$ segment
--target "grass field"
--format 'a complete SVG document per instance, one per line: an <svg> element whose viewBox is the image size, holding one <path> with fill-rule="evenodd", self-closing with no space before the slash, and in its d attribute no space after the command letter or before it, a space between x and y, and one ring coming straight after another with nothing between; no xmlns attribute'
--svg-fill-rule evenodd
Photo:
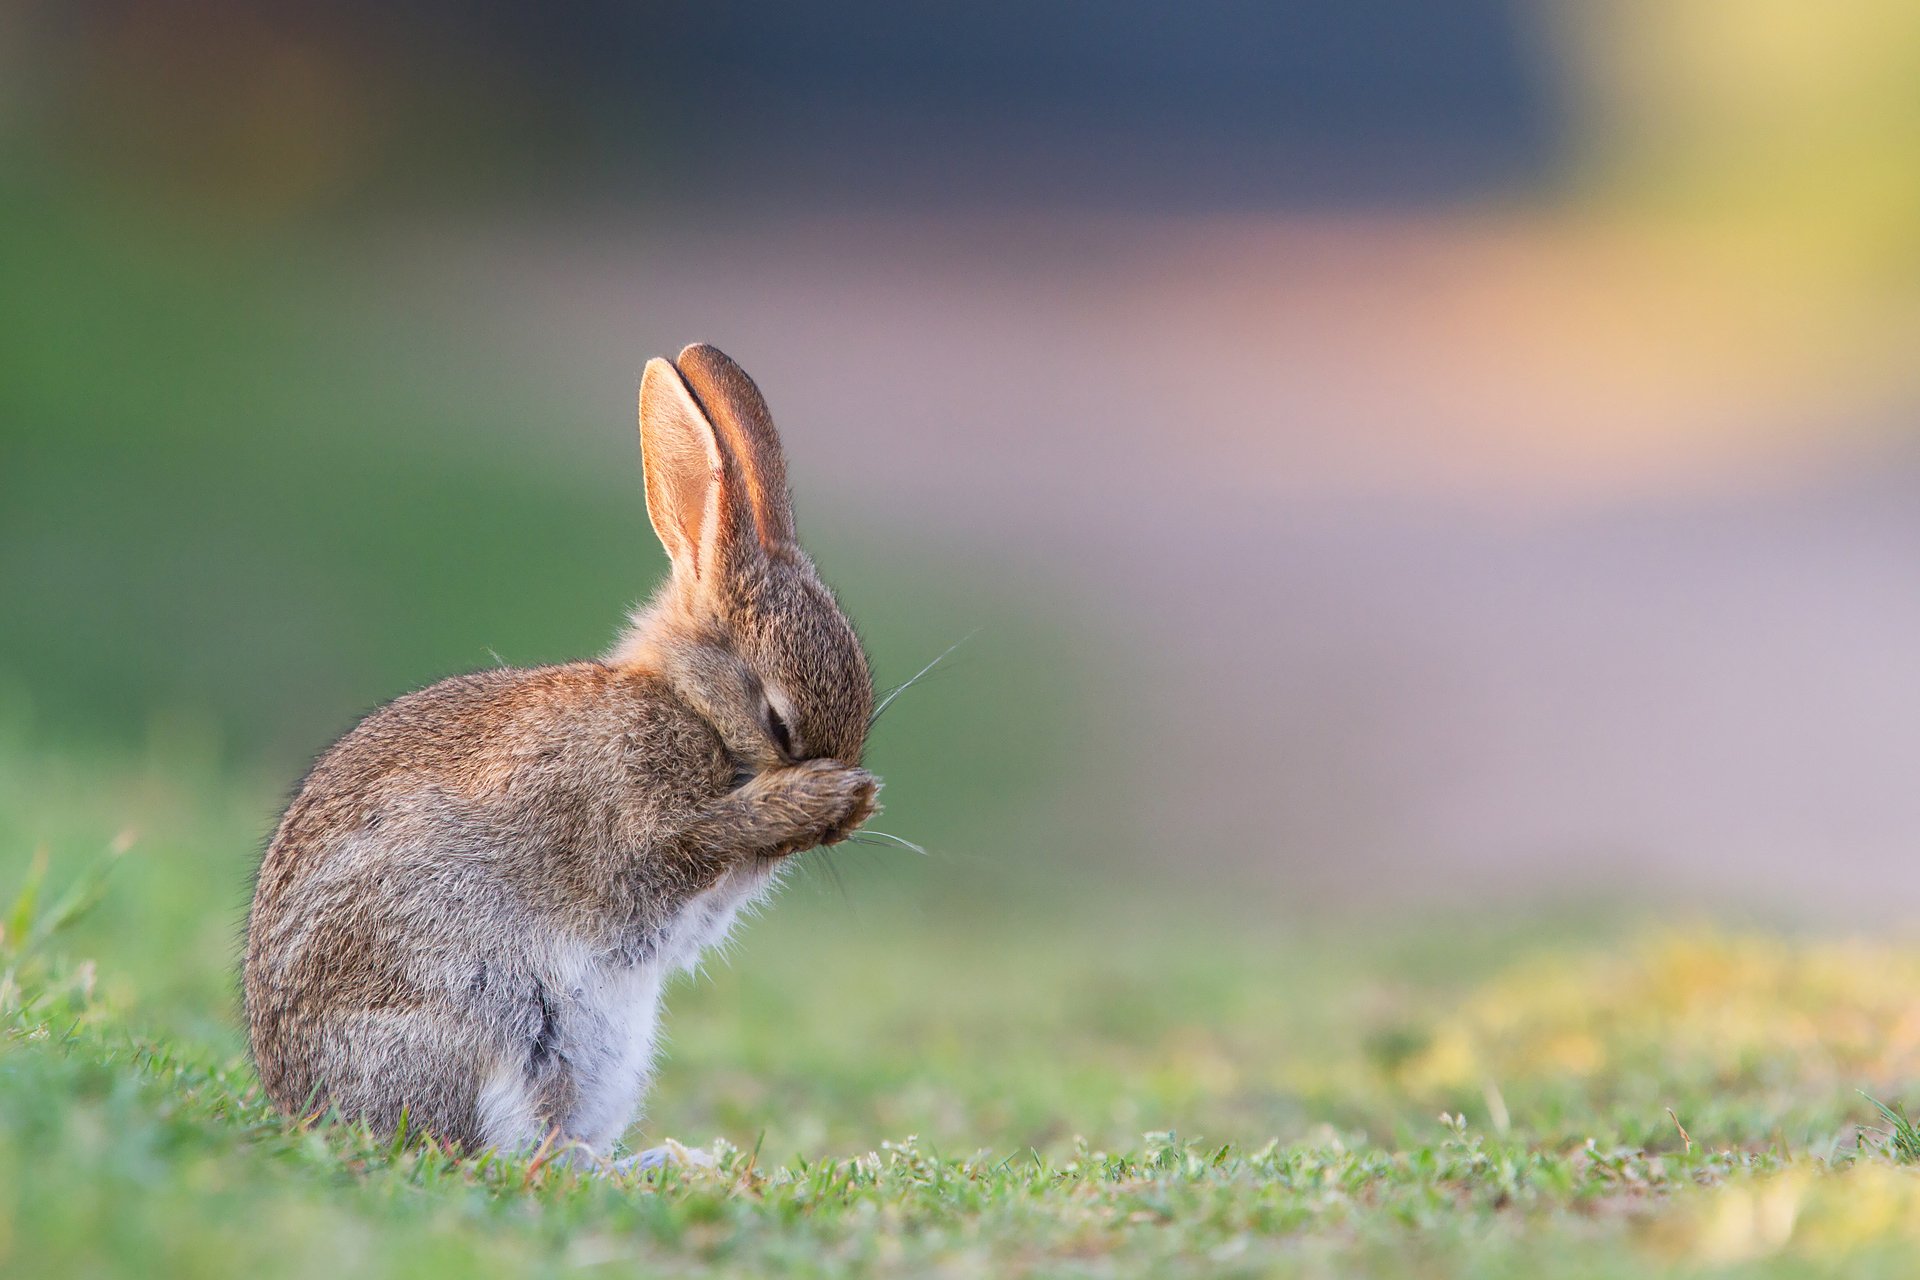
<svg viewBox="0 0 1920 1280"><path fill-rule="evenodd" d="M1078 893L1054 878L926 864L801 876L730 957L674 993L665 1066L639 1139L675 1138L720 1152L719 1168L624 1184L532 1159L455 1161L340 1130L289 1125L262 1104L233 1019L232 959L252 841L274 804L272 790L159 758L64 759L14 735L0 753L0 867L12 889L0 979L0 1271L21 1276L282 1274L515 1275L601 1266L650 1274L1289 1274L1478 1275L1909 1274L1920 1237L1920 1135L1893 1133L1858 1089L1894 1100L1920 1076L1920 949L1774 933L1560 918L1505 925L1460 920L1328 929L1189 898L1169 912L1164 894Z"/></svg>

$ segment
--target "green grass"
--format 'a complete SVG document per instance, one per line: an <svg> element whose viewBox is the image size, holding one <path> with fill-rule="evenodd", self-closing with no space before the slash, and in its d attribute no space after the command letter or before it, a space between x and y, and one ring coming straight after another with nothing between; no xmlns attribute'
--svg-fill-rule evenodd
<svg viewBox="0 0 1920 1280"><path fill-rule="evenodd" d="M802 876L726 960L673 991L663 1071L637 1141L670 1136L720 1152L719 1168L623 1184L536 1159L453 1159L339 1127L290 1125L262 1103L232 1016L232 960L252 833L272 816L273 790L167 754L72 758L15 735L0 740L0 884L38 890L0 898L0 1271L19 1275L530 1274L604 1265L637 1273L1062 1275L1303 1274L1586 1276L1908 1272L1920 1206L1905 1126L1861 1095L1899 1099L1920 1079L1920 950L1884 943L1550 916L1492 931L1457 920L1330 930L1222 902L1074 890L1060 878L916 860L891 876ZM985 875L1002 891L949 901L948 886Z"/></svg>

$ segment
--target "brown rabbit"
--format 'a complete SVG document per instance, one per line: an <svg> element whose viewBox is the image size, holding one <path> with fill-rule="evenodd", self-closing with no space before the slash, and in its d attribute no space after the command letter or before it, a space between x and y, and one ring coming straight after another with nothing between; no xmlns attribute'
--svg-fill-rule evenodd
<svg viewBox="0 0 1920 1280"><path fill-rule="evenodd" d="M662 985L727 933L740 909L769 892L789 854L844 839L874 812L878 780L859 767L874 702L869 666L853 628L797 543L780 444L761 394L743 371L714 347L698 345L646 365L638 402L648 512L671 561L671 575L604 659L536 669L499 669L450 678L377 709L318 759L279 823L259 870L248 930L244 984L252 1050L268 1095L288 1115L332 1109L390 1135L402 1124L470 1150L525 1149L551 1139L598 1158L632 1121L648 1082Z"/></svg>

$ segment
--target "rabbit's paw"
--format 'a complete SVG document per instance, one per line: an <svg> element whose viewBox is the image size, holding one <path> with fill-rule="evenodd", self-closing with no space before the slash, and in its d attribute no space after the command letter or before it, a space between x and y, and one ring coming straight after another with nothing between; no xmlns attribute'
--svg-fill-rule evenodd
<svg viewBox="0 0 1920 1280"><path fill-rule="evenodd" d="M813 760L762 776L761 782L768 784L768 802L781 808L795 834L777 844L775 853L784 855L844 840L876 811L880 780L866 770L826 760Z"/></svg>

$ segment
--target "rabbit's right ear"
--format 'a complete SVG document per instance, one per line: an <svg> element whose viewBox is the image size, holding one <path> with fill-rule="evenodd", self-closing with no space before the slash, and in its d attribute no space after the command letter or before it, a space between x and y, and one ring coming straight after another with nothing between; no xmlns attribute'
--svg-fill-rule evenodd
<svg viewBox="0 0 1920 1280"><path fill-rule="evenodd" d="M795 543L793 508L787 485L784 454L766 402L750 376L727 355L709 344L699 343L685 347L675 359L675 367L717 431L731 463L735 465L747 511L762 549L775 553Z"/></svg>
<svg viewBox="0 0 1920 1280"><path fill-rule="evenodd" d="M657 357L646 364L639 395L639 416L646 500L651 521L672 562L675 576L690 585L713 578L721 552L732 532L727 528L734 506L727 491L731 478L727 457L711 423L671 362Z"/></svg>

